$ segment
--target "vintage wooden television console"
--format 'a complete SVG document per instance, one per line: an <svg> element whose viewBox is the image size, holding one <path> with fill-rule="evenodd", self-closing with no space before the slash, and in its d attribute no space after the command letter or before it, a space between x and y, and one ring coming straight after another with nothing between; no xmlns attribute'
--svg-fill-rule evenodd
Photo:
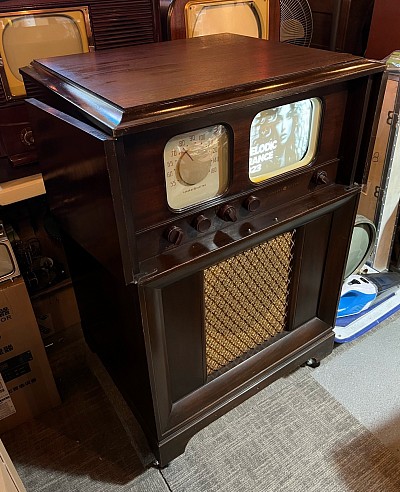
<svg viewBox="0 0 400 492"><path fill-rule="evenodd" d="M159 0L144 0L137 2L126 0L115 2L108 0L3 0L0 4L0 182L37 173L37 154L24 100L25 94L22 78L18 71L20 67L29 63L32 59L72 53L84 52L160 41Z"/></svg>
<svg viewBox="0 0 400 492"><path fill-rule="evenodd" d="M28 91L34 87L37 98L28 99L34 128L40 130L38 148L50 206L66 234L65 242L87 342L99 356L142 425L158 462L163 466L183 451L191 435L280 376L311 359L317 361L332 351L334 336L332 330L357 205L375 123L376 106L379 102L383 65L350 55L304 48L248 37L223 34L38 61L22 70Z"/></svg>
<svg viewBox="0 0 400 492"><path fill-rule="evenodd" d="M217 34L226 32L279 41L280 29L280 9L279 0L244 0L239 2L235 0L160 0L161 25L164 39L177 39L195 37L203 35Z"/></svg>

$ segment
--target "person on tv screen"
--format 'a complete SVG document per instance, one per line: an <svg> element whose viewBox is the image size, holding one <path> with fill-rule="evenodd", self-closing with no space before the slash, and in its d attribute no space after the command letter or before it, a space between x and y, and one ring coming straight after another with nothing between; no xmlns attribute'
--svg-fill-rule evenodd
<svg viewBox="0 0 400 492"><path fill-rule="evenodd" d="M278 141L277 149L279 149L277 156L280 162L280 167L284 167L301 160L307 151L310 131L311 113L311 102L306 100L284 105L276 109L276 114L275 129Z"/></svg>
<svg viewBox="0 0 400 492"><path fill-rule="evenodd" d="M308 148L310 135L312 116L312 104L310 100L303 100L263 111L256 116L252 126L252 135L250 153L250 173L267 172L278 170L300 161L306 153Z"/></svg>

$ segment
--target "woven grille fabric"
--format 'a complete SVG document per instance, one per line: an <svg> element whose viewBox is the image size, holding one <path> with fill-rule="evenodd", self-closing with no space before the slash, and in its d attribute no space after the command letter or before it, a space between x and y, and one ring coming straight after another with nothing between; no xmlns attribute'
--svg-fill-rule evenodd
<svg viewBox="0 0 400 492"><path fill-rule="evenodd" d="M294 231L280 235L205 270L204 275L205 321L207 374L222 368L232 361L267 341L284 330L286 318L294 240Z"/></svg>

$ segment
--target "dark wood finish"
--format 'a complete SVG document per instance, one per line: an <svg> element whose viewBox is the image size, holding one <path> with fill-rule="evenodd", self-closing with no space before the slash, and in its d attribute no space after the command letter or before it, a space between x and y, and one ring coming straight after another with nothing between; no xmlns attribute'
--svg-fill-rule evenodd
<svg viewBox="0 0 400 492"><path fill-rule="evenodd" d="M158 128L162 122L178 117L185 118L189 115L199 114L211 104L215 105L214 112L247 106L249 101L257 102L289 95L301 79L302 92L328 86L331 78L338 78L344 81L354 78L353 73L371 73L379 69L380 65L351 55L311 49L305 54L301 47L295 46L288 52L284 44L269 41L266 60L265 52L265 40L228 34L222 34L157 44L119 50L117 59L114 52L97 52L32 62L32 70L24 70L26 76L39 79L44 77L63 95L108 134L115 136L135 132L137 127ZM181 105L177 106L175 100L178 85ZM159 83L159 77L163 77L163 84ZM78 64L81 70L76 70Z"/></svg>
<svg viewBox="0 0 400 492"><path fill-rule="evenodd" d="M185 9L186 6L190 0L160 0L161 21L164 40L173 40L186 38ZM280 9L279 0L267 0L268 6L265 3L265 9L268 9L268 25L263 27L268 31L267 39L272 40L279 41L280 29ZM217 3L224 0L215 0L215 3Z"/></svg>
<svg viewBox="0 0 400 492"><path fill-rule="evenodd" d="M325 255L329 238L332 216L330 214L314 220L295 233L299 236L296 242L298 257L301 257L301 261L294 262L297 267L295 270L294 281L291 292L290 307L292 316L289 322L289 326L292 330L300 326L313 318L318 311L319 299L319 295L321 288L321 284L324 277L323 270L325 267ZM313 255L307 254L311 250L313 251Z"/></svg>
<svg viewBox="0 0 400 492"><path fill-rule="evenodd" d="M177 41L109 53L35 62L32 68L22 70L29 86L39 89L41 101L29 99L33 128L43 128L37 142L50 205L66 234L66 246L86 339L98 354L141 423L158 461L164 465L183 451L188 440L195 432L269 383L310 358L320 359L332 350L334 320L360 189L355 179L366 165L360 147L371 137L384 65L349 55L321 51L233 35L221 35ZM205 369L204 270L287 232L294 232L295 241L287 321L282 333L218 375L208 378ZM225 194L179 214L168 209L163 178L163 151L167 140L181 132L222 123L230 130L230 180ZM256 185L248 179L250 122L259 111L309 97L320 98L323 113L315 159L306 167ZM173 227L183 233L180 244L171 244L164 236ZM220 209L230 206L238 219L233 222L220 219ZM206 231L197 231L193 224L200 215L212 223ZM356 125L346 122L355 107L360 112ZM196 70L196 57L206 52L201 71ZM258 208L248 210L248 197L258 200ZM107 304L107 316L99 307ZM325 179L316 178L323 171Z"/></svg>
<svg viewBox="0 0 400 492"><path fill-rule="evenodd" d="M67 235L64 240L66 249L73 259L72 273L79 306L84 325L92 328L84 333L90 345L99 355L129 404L133 408L160 463L165 465L184 451L188 441L200 429L213 421L280 377L286 374L311 358L322 359L332 351L333 335L330 326L316 319L304 324L301 330L284 339L280 345L275 344L209 384L201 387L197 384L197 390L176 402L169 390L171 384L169 358L173 354L166 354L166 339L178 335L170 324L170 333L165 333L160 329L152 329L151 335L141 329L140 309L135 307L138 295L138 287L133 285L121 289L121 284ZM143 294L148 302L159 302L159 291L150 288ZM156 385L160 405L155 414L150 389ZM171 376L176 383L181 378L182 366ZM156 375L156 381L149 379L148 367L152 367L152 373ZM110 327L118 327L118 336L113 336ZM153 348L147 365L146 358L149 347ZM200 367L190 373L194 377L200 373ZM165 289L173 289L177 284L165 285ZM167 366L163 360L162 353L168 358ZM184 384L172 391L183 390ZM106 314L99 306L107 306ZM187 418L184 424L174 425ZM155 426L161 417L163 422ZM195 343L190 348L196 350ZM152 321L146 318L146 324ZM282 360L282 353L287 354Z"/></svg>
<svg viewBox="0 0 400 492"><path fill-rule="evenodd" d="M356 92L359 85L367 83L369 77L362 77L353 81L354 73L366 74L381 70L381 65L349 55L308 49L305 56L303 48L294 46L289 49L283 44L225 34L121 50L117 61L112 53L100 52L32 63L34 67L23 71L33 81L44 76L57 92L48 91L52 106L62 108L65 98L85 111L72 111L79 118L89 118L111 136L127 135L119 152L124 152L131 163L139 153L149 166L126 166L123 182L115 178L115 190L111 193L117 199L121 196L130 204L133 221L129 221L127 239L123 241L129 282L141 263L151 256L157 262L157 257L166 247L166 241L159 241L168 222L181 228L186 233L180 250L191 248L192 221L199 212L213 220L210 234L223 226L229 235L237 226L215 221L215 213L212 207L197 209L175 216L165 201L162 156L165 143L175 134L224 121L233 130L235 146L232 150L234 175L228 193L210 205L219 205L230 199L243 219L249 216L240 205L251 191L263 199L259 212L270 213L271 208L288 203L297 196L308 194L313 173L323 164L334 183L336 174L341 184L351 184L355 175L360 141L351 137L352 132L346 128L341 141L346 107L353 119L347 118L347 125L351 126L355 115L360 115L359 127L364 128L365 114L353 105L364 107L370 93L348 98L348 90ZM292 86L301 84L302 98L321 96L328 117L324 117L318 154L311 168L306 168L292 177L293 183L283 191L280 179L264 190L249 181L247 168L250 124L257 112L277 104L276 98L286 96L286 101L295 100L290 94ZM82 123L82 128L69 130L69 122L61 115L46 128L47 139L63 131L71 134L72 140L85 138L87 148L107 139ZM210 55L204 60L200 74L196 69L198 55L205 48ZM110 152L110 161L104 164L112 175L119 172ZM42 151L49 160L54 153L54 146L47 144ZM98 95L95 105L88 105L87 90ZM325 165L343 154L343 163L337 170L334 164ZM180 105L173 96L179 80L183 81L180 87ZM66 142L61 155L67 156L75 152ZM166 269L160 265L147 264L145 270ZM138 231L136 245L128 244L136 230ZM159 62L153 67L149 53L154 53ZM172 76L166 77L163 72L171 73L171 59L175 61ZM124 81L119 78L121 62L124 67ZM331 89L331 76L336 79L335 92ZM207 104L213 104L213 112L210 116ZM65 193L57 184L57 195ZM52 182L45 185L51 194ZM174 262L186 261L180 255ZM208 77L209 72L215 74L215 79ZM339 154L340 141L345 142ZM324 72L314 67L325 66ZM370 135L371 129L366 127L366 134ZM58 92L62 93L63 99L57 97ZM135 64L128 61L134 56ZM367 121L374 121L370 114ZM220 73L225 74L222 82Z"/></svg>
<svg viewBox="0 0 400 492"><path fill-rule="evenodd" d="M202 319L204 306L201 300L203 296L203 277L200 271L171 284L162 289L162 297L159 301L164 308L164 318L166 353L170 375L171 401L175 402L204 385L206 381L206 369L203 348L205 344ZM177 317L176 313L181 311L182 304L187 308Z"/></svg>
<svg viewBox="0 0 400 492"><path fill-rule="evenodd" d="M383 91L380 90L380 82L376 83L371 79L365 79L352 82L349 87L349 102L347 106L347 112L343 129L343 133L342 146L339 152L346 162L353 162L354 166L343 167L340 171L340 180L343 182L350 182L365 183L367 178L373 145L375 141L378 121L378 117L376 113L376 108L364 104L372 97L378 102L378 108L382 104L383 96ZM361 139L355 142L351 137L351 132L350 128L353 124L364 126L366 123L371 125L369 129ZM359 97L352 97L355 93ZM384 78L386 81L386 74Z"/></svg>
<svg viewBox="0 0 400 492"><path fill-rule="evenodd" d="M374 2L374 0L308 0L310 5L313 17L313 33L311 46L317 48L350 53L357 55L362 55L365 53Z"/></svg>
<svg viewBox="0 0 400 492"><path fill-rule="evenodd" d="M28 12L34 10L61 8L72 8L83 5L88 7L95 51L160 41L161 37L158 0L146 0L139 2L134 2L130 0L89 0L85 1L75 0L52 0L48 1L22 0L3 0L0 4L0 13L17 12L21 11ZM32 164L37 163L37 153L34 144L27 142L20 136L32 132L23 98L19 97L8 99L4 87L0 83L0 158L0 182L36 173L40 170Z"/></svg>
<svg viewBox="0 0 400 492"><path fill-rule="evenodd" d="M387 0L375 0L371 24L366 51L366 56L372 58L381 60L400 47L400 34L397 27L400 14L400 6L398 2Z"/></svg>
<svg viewBox="0 0 400 492"><path fill-rule="evenodd" d="M334 0L308 0L312 12L313 26L313 32L311 42L311 47L322 49L331 49L331 37L333 29L333 21L335 10L337 10Z"/></svg>

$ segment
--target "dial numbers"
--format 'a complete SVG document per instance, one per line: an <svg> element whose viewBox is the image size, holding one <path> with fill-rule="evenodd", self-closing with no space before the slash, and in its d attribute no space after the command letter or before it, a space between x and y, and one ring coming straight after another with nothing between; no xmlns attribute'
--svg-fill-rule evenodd
<svg viewBox="0 0 400 492"><path fill-rule="evenodd" d="M228 178L228 131L222 124L208 127L178 135L168 141L164 150L164 165L166 189L168 205L174 210L179 210L189 207L218 196L223 193L227 186Z"/></svg>

